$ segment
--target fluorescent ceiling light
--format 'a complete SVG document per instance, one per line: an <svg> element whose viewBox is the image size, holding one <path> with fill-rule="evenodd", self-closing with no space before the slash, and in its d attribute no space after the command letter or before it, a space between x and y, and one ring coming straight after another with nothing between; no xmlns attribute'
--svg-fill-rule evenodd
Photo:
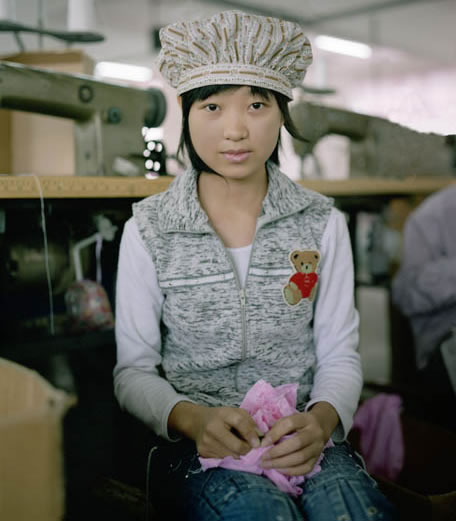
<svg viewBox="0 0 456 521"><path fill-rule="evenodd" d="M371 47L365 44L349 40L342 39L323 35L320 35L315 38L315 44L318 48L326 51L333 52L350 56L365 59L369 58L372 53Z"/></svg>
<svg viewBox="0 0 456 521"><path fill-rule="evenodd" d="M137 82L147 82L152 80L153 72L150 68L141 66L126 64L115 62L102 61L96 64L94 73L96 77L107 78Z"/></svg>

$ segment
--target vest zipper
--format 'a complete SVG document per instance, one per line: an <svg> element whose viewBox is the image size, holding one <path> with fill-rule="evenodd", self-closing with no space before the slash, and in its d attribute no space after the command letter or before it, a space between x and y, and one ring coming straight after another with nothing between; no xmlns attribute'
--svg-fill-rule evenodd
<svg viewBox="0 0 456 521"><path fill-rule="evenodd" d="M247 305L246 296L246 290L250 267L252 257L254 252L256 235L260 227L259 225L256 230L252 243L252 248L250 252L249 259L247 267L245 283L245 288L242 287L236 267L231 257L227 251L220 237L216 234L220 241L231 266L238 289L239 299L240 299L241 313L242 342L241 353L241 361L245 360L247 355L247 322L246 311Z"/></svg>
<svg viewBox="0 0 456 521"><path fill-rule="evenodd" d="M242 341L241 360L245 360L247 352L247 326L246 321L247 323L246 310L246 295L245 288L241 287L239 291L240 297L241 309L242 331Z"/></svg>
<svg viewBox="0 0 456 521"><path fill-rule="evenodd" d="M243 288L242 287L239 293L240 293L241 306L244 307L245 307L246 302L245 289Z"/></svg>
<svg viewBox="0 0 456 521"><path fill-rule="evenodd" d="M242 287L237 270L235 264L220 238L219 238L232 269L237 287L239 296L241 311L241 321L242 337L241 356L241 360L245 360L247 352L247 329L246 320L247 322L246 313L246 293L245 288ZM247 271L246 282L247 284L248 271L250 264L251 255L253 251L253 244L250 256Z"/></svg>

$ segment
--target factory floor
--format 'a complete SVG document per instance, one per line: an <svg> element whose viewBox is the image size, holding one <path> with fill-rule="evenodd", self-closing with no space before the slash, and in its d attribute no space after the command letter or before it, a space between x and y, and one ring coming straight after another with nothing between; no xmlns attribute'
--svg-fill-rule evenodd
<svg viewBox="0 0 456 521"><path fill-rule="evenodd" d="M66 512L65 521L78 521L83 519L93 510L92 487L99 476L113 474L115 420L117 409L112 390L112 369L114 362L114 346L99 351L85 352L72 354L70 365L73 372L77 402L76 406L69 410L64 420L64 445Z"/></svg>
<svg viewBox="0 0 456 521"><path fill-rule="evenodd" d="M112 344L72 353L67 361L73 376L74 393L77 397L77 404L68 411L64 419L64 448L66 511L64 521L84 521L88 518L108 519L112 521L128 521L143 520L144 516L137 513L144 505L144 497L133 497L145 489L145 481L149 431L139 422L126 413L121 412L113 393L112 372L115 362L115 345ZM132 492L125 501L126 487L119 491L107 482L110 480L130 485Z"/></svg>

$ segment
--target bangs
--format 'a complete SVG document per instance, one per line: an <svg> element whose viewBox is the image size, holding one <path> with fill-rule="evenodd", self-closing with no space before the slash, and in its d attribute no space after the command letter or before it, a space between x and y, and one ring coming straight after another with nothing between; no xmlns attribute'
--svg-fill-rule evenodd
<svg viewBox="0 0 456 521"><path fill-rule="evenodd" d="M224 84L222 85L209 85L193 89L183 94L182 97L187 99L191 106L195 101L203 101L211 96L226 92L236 90L245 86L243 85L234 85ZM253 96L258 96L266 100L270 100L273 95L270 90L262 87L252 86L248 85L250 91Z"/></svg>

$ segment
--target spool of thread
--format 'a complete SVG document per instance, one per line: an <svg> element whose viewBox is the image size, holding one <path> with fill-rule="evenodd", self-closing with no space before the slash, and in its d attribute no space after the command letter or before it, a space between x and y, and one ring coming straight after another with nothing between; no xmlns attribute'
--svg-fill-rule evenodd
<svg viewBox="0 0 456 521"><path fill-rule="evenodd" d="M67 21L68 30L73 31L89 31L95 29L96 23L94 0L68 0Z"/></svg>
<svg viewBox="0 0 456 521"><path fill-rule="evenodd" d="M0 19L11 19L10 16L10 0L0 0Z"/></svg>

